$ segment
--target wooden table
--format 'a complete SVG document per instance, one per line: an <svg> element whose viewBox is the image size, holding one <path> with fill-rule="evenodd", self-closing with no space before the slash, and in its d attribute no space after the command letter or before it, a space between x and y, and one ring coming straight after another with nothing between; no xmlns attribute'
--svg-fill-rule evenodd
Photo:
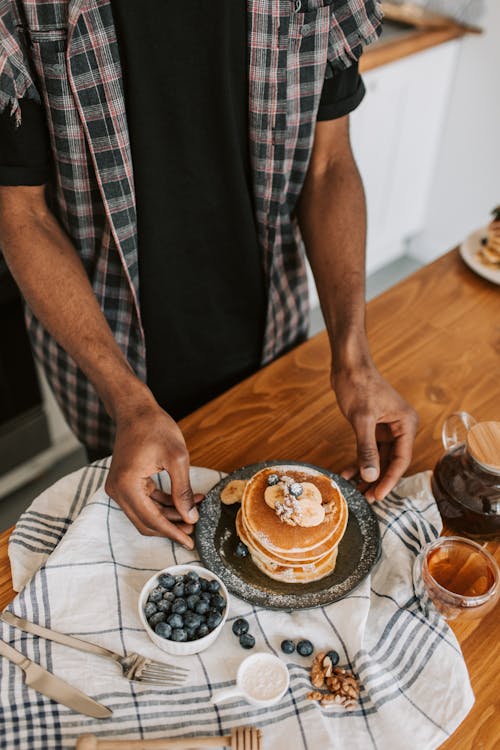
<svg viewBox="0 0 500 750"><path fill-rule="evenodd" d="M444 418L453 411L464 408L479 419L500 419L500 288L476 276L464 266L454 250L368 303L368 329L374 357L381 371L419 412L420 422L410 473L433 467L442 452L440 429ZM182 425L194 464L216 467L230 471L242 465L266 459L304 460L339 472L354 456L353 433L339 412L329 385L329 353L326 335L322 333L185 419ZM499 747L499 685L500 653L498 608L482 620L454 624L453 628L461 644L471 677L477 703L453 737L441 746L444 750L492 750ZM8 531L0 536L0 607L4 607L13 597L7 551ZM490 543L488 547L500 561L500 544Z"/></svg>

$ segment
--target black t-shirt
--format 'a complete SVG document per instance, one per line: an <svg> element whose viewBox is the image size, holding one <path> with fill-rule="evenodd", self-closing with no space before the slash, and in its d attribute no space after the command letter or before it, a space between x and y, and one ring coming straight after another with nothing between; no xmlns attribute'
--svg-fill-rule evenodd
<svg viewBox="0 0 500 750"><path fill-rule="evenodd" d="M148 383L159 403L177 420L259 368L261 356L267 298L253 210L247 124L248 116L246 5L229 0L219 2L216 14L206 13L204 0L165 5L152 0L112 0L122 63L137 205L141 313L146 339ZM42 107L27 100L22 102L22 125L17 129L8 114L0 115L0 184L42 184L48 178L50 149ZM333 119L351 112L363 98L364 88L356 65L325 80L318 119Z"/></svg>

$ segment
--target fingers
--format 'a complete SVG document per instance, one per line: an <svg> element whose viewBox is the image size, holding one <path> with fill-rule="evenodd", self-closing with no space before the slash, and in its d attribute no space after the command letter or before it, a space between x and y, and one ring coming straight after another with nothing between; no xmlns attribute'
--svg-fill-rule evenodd
<svg viewBox="0 0 500 750"><path fill-rule="evenodd" d="M156 488L150 493L150 497L156 502L165 507L174 507L172 496L160 490ZM195 504L198 505L204 498L206 496L200 493L195 493L193 497Z"/></svg>
<svg viewBox="0 0 500 750"><path fill-rule="evenodd" d="M383 499L394 487L404 474L411 462L413 444L417 428L418 420L416 413L409 408L397 423L391 424L379 423L375 425L375 449L370 441L372 427L368 418L356 420L357 430L353 419L358 445L359 473L356 477L357 468L355 464L349 466L342 472L342 476L356 482L357 489L364 494L366 499L371 502ZM373 480L368 481L367 472L363 470L363 462L366 466L367 462L375 463L381 477L378 482ZM369 459L370 451L377 450L377 456L372 452L373 459Z"/></svg>
<svg viewBox="0 0 500 750"><path fill-rule="evenodd" d="M189 456L183 436L176 422L156 404L148 401L146 409L141 405L136 419L130 419L130 412L121 415L117 420L117 428L112 461L106 483L106 491L121 507L127 516L142 534L170 537L189 549L193 549L193 543L189 536L198 517L196 506L203 498L202 494L193 495L189 479ZM157 488L151 478L160 469L165 469L170 475L172 487L172 497Z"/></svg>
<svg viewBox="0 0 500 750"><path fill-rule="evenodd" d="M189 455L185 446L179 445L174 451L170 450L168 464L166 468L170 476L172 488L172 498L175 506L179 512L181 517L186 523L191 524L196 523L199 517L190 483L189 472Z"/></svg>
<svg viewBox="0 0 500 750"><path fill-rule="evenodd" d="M190 550L194 547L193 541L181 527L180 525L169 520L157 504L148 497L146 498L139 508L133 507L139 518L146 527L154 529L157 535L165 536L178 542L186 548ZM132 498L128 497L128 505L132 505ZM192 531L192 525L188 526Z"/></svg>
<svg viewBox="0 0 500 750"><path fill-rule="evenodd" d="M380 466L380 476L384 476L392 460L393 452L393 437L391 436L390 442L377 442L379 454ZM358 488L365 496L365 497L369 502L373 502L377 499L375 493L377 483L373 483L369 485L365 484L363 488L359 487Z"/></svg>
<svg viewBox="0 0 500 750"><path fill-rule="evenodd" d="M194 546L193 541L188 534L192 531L192 524L177 524L169 520L160 506L151 499L150 494L154 485L151 479L139 480L134 476L122 474L116 482L108 477L105 488L107 493L119 504L129 519L137 528L141 534L151 536L164 536L178 542L190 551Z"/></svg>
<svg viewBox="0 0 500 750"><path fill-rule="evenodd" d="M396 438L394 443L392 459L382 479L372 491L374 499L379 500L383 499L394 487L401 478L410 464L412 456L412 450L414 439L414 432L406 432Z"/></svg>
<svg viewBox="0 0 500 750"><path fill-rule="evenodd" d="M369 495L371 484L364 481L360 478L359 468L357 464L352 464L343 470L340 475L344 478L350 481L351 484L354 485L359 492L364 495L367 500L370 500L370 495Z"/></svg>
<svg viewBox="0 0 500 750"><path fill-rule="evenodd" d="M359 468L357 464L351 464L342 471L340 475L344 478L348 480L350 480L356 477L356 476L359 472Z"/></svg>
<svg viewBox="0 0 500 750"><path fill-rule="evenodd" d="M356 437L359 468L361 478L368 483L372 483L378 479L380 472L379 454L375 435L376 425L375 419L369 415L353 416L352 423Z"/></svg>
<svg viewBox="0 0 500 750"><path fill-rule="evenodd" d="M155 488L150 494L150 496L155 502L159 504L166 517L171 521L179 524L183 531L185 527L190 529L185 533L191 533L194 528L192 524L179 523L183 520L179 512L174 505L172 496L162 491ZM202 494L196 493L193 497L195 504L197 505L206 497Z"/></svg>

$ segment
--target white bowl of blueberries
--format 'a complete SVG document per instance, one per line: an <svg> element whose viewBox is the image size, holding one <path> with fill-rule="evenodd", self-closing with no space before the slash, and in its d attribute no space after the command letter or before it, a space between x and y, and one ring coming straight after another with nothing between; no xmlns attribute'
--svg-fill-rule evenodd
<svg viewBox="0 0 500 750"><path fill-rule="evenodd" d="M213 643L220 633L227 618L229 601L229 594L223 582L215 574L201 566L189 564L172 566L158 572L147 581L140 594L138 608L141 621L150 638L159 648L173 655L191 655L203 651Z"/></svg>

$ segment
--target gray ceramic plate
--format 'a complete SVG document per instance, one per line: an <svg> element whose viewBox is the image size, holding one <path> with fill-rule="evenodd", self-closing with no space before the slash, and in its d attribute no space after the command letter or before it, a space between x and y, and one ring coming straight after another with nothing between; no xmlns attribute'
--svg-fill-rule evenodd
<svg viewBox="0 0 500 750"><path fill-rule="evenodd" d="M230 592L241 599L262 607L280 610L311 608L332 603L347 595L365 579L378 559L381 547L379 528L375 515L362 494L343 478L324 469L304 463L283 460L257 463L238 469L219 482L206 496L200 507L200 519L196 525L196 545L202 562L222 579ZM238 539L235 527L235 518L240 504L227 506L220 503L220 493L224 486L233 479L248 479L262 468L279 464L305 466L317 469L337 482L348 504L349 514L346 531L339 545L336 567L330 575L318 581L307 584L298 584L279 582L267 577L253 563L249 556L242 559L234 555Z"/></svg>

